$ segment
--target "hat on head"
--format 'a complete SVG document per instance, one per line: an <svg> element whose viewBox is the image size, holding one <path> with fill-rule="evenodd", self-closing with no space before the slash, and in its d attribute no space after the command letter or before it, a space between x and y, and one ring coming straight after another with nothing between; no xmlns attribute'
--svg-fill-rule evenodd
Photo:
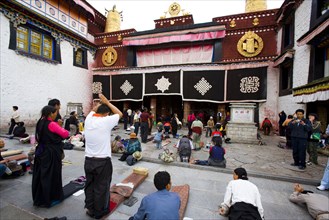
<svg viewBox="0 0 329 220"><path fill-rule="evenodd" d="M135 152L134 152L132 156L138 161L142 159L142 155L141 152L137 151Z"/></svg>
<svg viewBox="0 0 329 220"><path fill-rule="evenodd" d="M213 119L212 115L211 117L210 115L210 119Z"/></svg>
<svg viewBox="0 0 329 220"><path fill-rule="evenodd" d="M136 133L131 133L130 135L130 139L136 139L137 137Z"/></svg>

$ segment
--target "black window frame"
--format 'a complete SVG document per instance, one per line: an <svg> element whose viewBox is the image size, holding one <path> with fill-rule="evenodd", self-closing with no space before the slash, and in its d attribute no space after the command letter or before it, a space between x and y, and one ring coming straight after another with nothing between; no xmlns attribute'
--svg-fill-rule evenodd
<svg viewBox="0 0 329 220"><path fill-rule="evenodd" d="M291 94L292 94L293 84L293 59L289 59L280 65L280 70L279 89L279 96L285 96ZM287 83L287 86L284 86L287 88L283 88L283 83ZM289 79L290 77L290 81L289 83Z"/></svg>
<svg viewBox="0 0 329 220"><path fill-rule="evenodd" d="M88 63L87 54L88 54L87 52L88 50L84 48L80 48L76 49L73 48L73 64L74 66L86 69L88 69ZM78 51L82 51L82 65L76 62L76 56Z"/></svg>
<svg viewBox="0 0 329 220"><path fill-rule="evenodd" d="M294 46L295 29L294 26L295 22L294 17L294 13L288 17L282 26L282 34L281 47L281 51L284 51L288 49L292 49Z"/></svg>

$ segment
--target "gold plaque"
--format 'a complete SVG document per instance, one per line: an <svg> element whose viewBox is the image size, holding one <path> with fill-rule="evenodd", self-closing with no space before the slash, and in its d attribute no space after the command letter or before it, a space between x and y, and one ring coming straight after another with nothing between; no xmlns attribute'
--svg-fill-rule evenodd
<svg viewBox="0 0 329 220"><path fill-rule="evenodd" d="M234 28L235 26L236 28L236 24L235 20L231 20L230 25L230 27Z"/></svg>
<svg viewBox="0 0 329 220"><path fill-rule="evenodd" d="M256 17L253 21L253 25L255 26L259 25L259 19L257 18Z"/></svg>
<svg viewBox="0 0 329 220"><path fill-rule="evenodd" d="M264 46L264 44L262 38L258 36L258 35L251 31L249 31L244 35L242 36L237 45L237 49L240 54L245 57L253 57L258 55L262 50Z"/></svg>
<svg viewBox="0 0 329 220"><path fill-rule="evenodd" d="M177 16L181 10L181 6L177 3L175 2L169 6L169 10L168 11L171 16Z"/></svg>
<svg viewBox="0 0 329 220"><path fill-rule="evenodd" d="M108 47L104 52L102 56L102 62L104 66L111 66L116 62L117 58L117 54L116 50L112 47Z"/></svg>

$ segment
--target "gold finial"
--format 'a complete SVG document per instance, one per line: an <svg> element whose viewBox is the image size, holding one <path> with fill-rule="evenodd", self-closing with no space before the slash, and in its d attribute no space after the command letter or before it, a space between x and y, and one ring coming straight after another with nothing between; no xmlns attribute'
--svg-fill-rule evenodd
<svg viewBox="0 0 329 220"><path fill-rule="evenodd" d="M119 12L116 10L116 6L115 4L111 10L109 10L105 9L107 14L107 16L105 30L104 32L112 32L121 30L120 25L121 27L122 16L122 12L123 11Z"/></svg>
<svg viewBox="0 0 329 220"><path fill-rule="evenodd" d="M267 1L265 0L246 0L245 11L246 13L251 12L266 10L267 10Z"/></svg>
<svg viewBox="0 0 329 220"><path fill-rule="evenodd" d="M230 26L231 27L233 28L236 27L236 23L234 19L232 21L231 19Z"/></svg>
<svg viewBox="0 0 329 220"><path fill-rule="evenodd" d="M260 19L256 18L254 19L252 24L255 26L257 26L259 24L259 20Z"/></svg>

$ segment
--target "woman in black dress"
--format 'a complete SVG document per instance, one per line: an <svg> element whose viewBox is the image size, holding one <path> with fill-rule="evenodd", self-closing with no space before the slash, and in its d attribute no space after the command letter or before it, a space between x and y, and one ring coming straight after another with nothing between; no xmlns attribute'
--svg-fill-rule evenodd
<svg viewBox="0 0 329 220"><path fill-rule="evenodd" d="M57 110L51 106L45 106L41 112L41 117L37 123L35 136L38 143L35 154L32 184L32 192L33 202L35 206L46 207L50 207L62 201L63 200L62 177L62 166L63 144L62 140L68 137L69 132L61 127L57 123L53 121L57 115Z"/></svg>

